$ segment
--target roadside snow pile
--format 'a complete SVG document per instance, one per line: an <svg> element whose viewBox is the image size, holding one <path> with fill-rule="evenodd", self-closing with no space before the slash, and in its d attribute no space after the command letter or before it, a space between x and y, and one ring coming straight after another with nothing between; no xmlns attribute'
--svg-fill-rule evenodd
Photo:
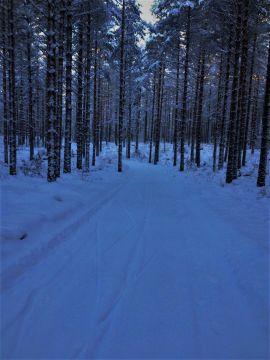
<svg viewBox="0 0 270 360"><path fill-rule="evenodd" d="M204 182L206 180L213 184L227 188L233 188L244 196L246 193L251 191L259 197L263 197L270 198L270 161L268 161L268 176L266 182L267 185L263 188L257 188L256 185L260 152L257 149L253 155L248 150L246 166L239 171L239 177L231 184L226 184L225 180L226 176L226 164L222 170L214 172L212 168L213 166L212 160L213 150L213 145L203 144L201 150L201 167L197 168L194 164L191 164L189 159L190 153L190 149L186 144L185 149L185 156L186 160L185 167L185 172L181 173L181 176L196 176L198 182ZM161 144L160 149L159 164L172 167L173 163L173 145L168 143L164 144ZM137 155L133 150L132 157L141 161L148 162L149 158L149 144L140 144ZM179 173L179 153L178 156L178 163L174 170ZM153 147L152 158L152 162L154 157L154 149Z"/></svg>
<svg viewBox="0 0 270 360"><path fill-rule="evenodd" d="M9 176L7 166L2 162L0 163L1 193L1 234L2 270L21 257L38 248L42 248L49 238L53 238L70 224L70 221L75 222L91 208L91 204L96 204L103 199L107 180L112 184L112 192L121 178L116 170L116 153L110 151L111 147L105 145L103 154L97 158L96 166L91 168L89 173L77 170L75 152L73 147L72 174L64 174L54 183L47 183L46 177L47 173L46 158L44 148L38 151L33 161L25 160L29 157L28 148L18 149L18 175L13 177ZM14 248L16 242L21 244Z"/></svg>

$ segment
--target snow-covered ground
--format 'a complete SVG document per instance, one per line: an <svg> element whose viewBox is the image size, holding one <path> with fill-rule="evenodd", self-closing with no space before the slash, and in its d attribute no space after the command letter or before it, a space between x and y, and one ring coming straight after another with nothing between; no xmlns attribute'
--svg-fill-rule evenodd
<svg viewBox="0 0 270 360"><path fill-rule="evenodd" d="M156 166L147 163L148 147L140 143L140 153L124 163L124 173L116 173L116 147L110 144L105 146L96 166L89 175L74 170L72 174L62 176L55 184L46 183L46 170L41 163L38 173L30 177L27 164L23 166L21 161L28 156L23 148L19 153L20 173L15 177L8 177L6 168L1 165L1 358L47 359L110 358L208 358L265 359L269 356L269 187L256 189L258 153L251 157L240 178L228 186L224 181L224 172L212 173L210 161L211 147L205 145L202 152L203 166L198 170L189 166L185 174L172 167L172 149L168 143L162 152L160 164Z"/></svg>

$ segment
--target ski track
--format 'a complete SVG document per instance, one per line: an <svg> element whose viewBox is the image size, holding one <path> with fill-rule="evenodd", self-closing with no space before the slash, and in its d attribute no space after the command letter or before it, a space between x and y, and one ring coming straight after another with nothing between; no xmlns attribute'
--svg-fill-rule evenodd
<svg viewBox="0 0 270 360"><path fill-rule="evenodd" d="M258 290L249 278L254 276L248 262L252 255L264 257L257 269L260 281L267 281L267 254L233 224L226 218L220 217L218 211L200 194L200 185L193 181L192 185L183 177L172 178L168 169L131 160L126 167L128 171L121 184L108 191L101 200L47 242L46 246L26 256L2 274L2 359L42 359L93 358L236 358L240 359L253 358L265 359L269 356L268 337L268 300L267 287ZM247 257L247 263L238 263L242 257Z"/></svg>

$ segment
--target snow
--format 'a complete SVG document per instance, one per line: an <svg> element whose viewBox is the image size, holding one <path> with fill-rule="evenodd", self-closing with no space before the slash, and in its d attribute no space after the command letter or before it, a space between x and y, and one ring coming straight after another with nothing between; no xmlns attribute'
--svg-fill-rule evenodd
<svg viewBox="0 0 270 360"><path fill-rule="evenodd" d="M258 153L248 157L248 164L237 181L230 185L224 184L224 171L213 174L211 170L211 146L204 145L202 153L203 166L198 170L189 165L185 174L172 167L172 147L167 143L161 154L160 165L148 164L148 147L140 143L140 154L124 161L124 173L116 173L117 151L113 144L108 144L89 175L73 170L73 174L65 175L55 183L49 185L43 176L46 169L41 169L40 176L26 176L20 171L17 177L9 177L3 163L1 167L2 210L1 271L1 357L7 359L132 358L268 358L269 352L269 186L260 191L256 187ZM23 148L19 153L19 162L28 156Z"/></svg>

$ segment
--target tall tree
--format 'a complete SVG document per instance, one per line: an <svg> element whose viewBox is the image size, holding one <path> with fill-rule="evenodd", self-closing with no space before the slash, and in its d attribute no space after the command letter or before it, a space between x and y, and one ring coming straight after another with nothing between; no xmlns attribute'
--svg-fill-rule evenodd
<svg viewBox="0 0 270 360"><path fill-rule="evenodd" d="M184 157L185 131L186 124L187 104L187 96L188 82L189 60L190 37L190 22L191 10L190 6L188 6L187 13L187 20L186 31L185 46L186 50L184 68L184 75L183 94L182 107L181 128L181 135L180 133L181 146L180 155L181 153L180 160L180 171L184 171Z"/></svg>
<svg viewBox="0 0 270 360"><path fill-rule="evenodd" d="M64 156L64 170L63 168L64 173L71 173L71 134L72 112L72 4L72 0L67 0L66 3L66 53L65 86L66 90L65 99L65 133Z"/></svg>
<svg viewBox="0 0 270 360"><path fill-rule="evenodd" d="M56 107L56 37L55 39L56 33L56 17L55 0L47 0L47 47L46 51L47 61L47 65L46 94L47 92L46 99L47 127L47 143L48 163L48 167L47 178L50 183L56 180L55 136Z"/></svg>
<svg viewBox="0 0 270 360"><path fill-rule="evenodd" d="M125 91L124 87L125 79L125 66L124 62L125 56L125 15L126 17L125 10L125 0L123 0L122 5L121 28L121 32L120 55L120 68L119 91L119 110L118 133L118 172L122 172L122 154L123 128L124 107L125 97Z"/></svg>
<svg viewBox="0 0 270 360"><path fill-rule="evenodd" d="M267 167L267 157L269 138L269 125L270 119L269 115L270 101L270 42L269 40L268 49L268 61L266 79L265 90L263 110L262 125L262 131L261 148L259 168L258 172L257 185L259 187L265 186L265 182Z"/></svg>
<svg viewBox="0 0 270 360"><path fill-rule="evenodd" d="M230 119L229 122L228 137L229 141L228 148L228 161L226 175L226 182L230 184L233 180L235 175L234 173L234 169L236 165L235 151L237 130L237 124L236 120L237 114L238 85L239 73L239 68L240 46L240 39L239 35L241 32L241 22L242 2L241 0L237 0L236 5L236 18L234 32L234 49L233 72L233 79L231 91Z"/></svg>
<svg viewBox="0 0 270 360"><path fill-rule="evenodd" d="M8 85L9 91L9 130L10 136L9 134L10 148L9 155L10 159L9 168L10 175L16 175L17 154L16 135L16 102L15 97L16 99L15 66L15 44L14 21L14 0L8 0L8 20L9 46L8 44L9 50L8 54L9 56L9 87Z"/></svg>

